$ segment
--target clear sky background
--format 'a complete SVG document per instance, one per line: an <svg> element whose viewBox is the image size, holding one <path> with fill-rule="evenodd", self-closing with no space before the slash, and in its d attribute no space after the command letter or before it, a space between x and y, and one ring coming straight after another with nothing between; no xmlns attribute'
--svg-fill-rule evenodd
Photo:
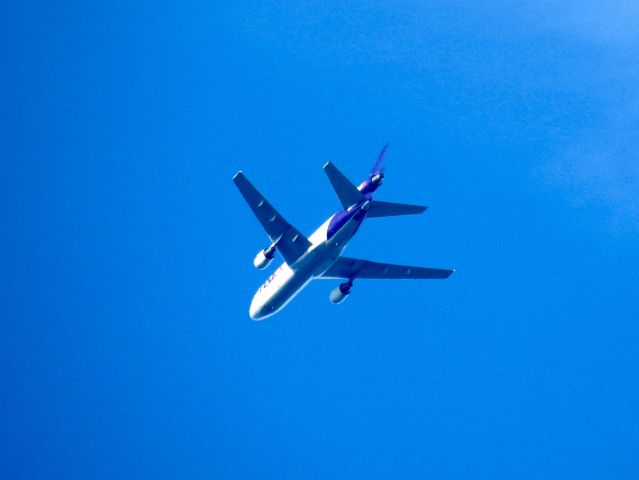
<svg viewBox="0 0 639 480"><path fill-rule="evenodd" d="M1 217L0 477L9 479L166 478L338 478L635 479L639 477L639 11L636 1L568 1L488 2L12 2L2 6L0 100ZM386 179L376 198L430 205L423 216L368 220L347 250L351 257L458 269L447 281L395 282L359 281L343 306L330 305L327 294L338 282L315 282L278 315L258 324L247 317L251 296L270 272L256 271L250 262L268 241L230 179L241 168L292 224L309 234L340 206L320 167L330 159L355 182L363 179L388 140Z"/></svg>

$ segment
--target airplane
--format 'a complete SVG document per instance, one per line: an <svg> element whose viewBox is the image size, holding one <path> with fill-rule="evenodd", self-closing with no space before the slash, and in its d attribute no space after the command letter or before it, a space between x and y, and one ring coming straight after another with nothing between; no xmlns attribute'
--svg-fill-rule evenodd
<svg viewBox="0 0 639 480"><path fill-rule="evenodd" d="M367 178L357 187L329 161L323 168L343 208L329 218L311 235L307 238L288 222L282 216L249 181L241 170L232 177L235 184L266 232L271 242L270 246L258 252L252 264L258 269L265 269L271 264L277 251L285 260L256 292L250 305L249 315L252 320L262 320L280 311L314 279L337 279L346 280L330 292L329 299L332 304L341 304L351 292L355 279L444 279L449 277L455 270L387 264L342 256L344 250L365 219L423 213L428 207L373 200L373 194L380 186L384 178L383 160L387 150L388 144L383 147L373 168Z"/></svg>

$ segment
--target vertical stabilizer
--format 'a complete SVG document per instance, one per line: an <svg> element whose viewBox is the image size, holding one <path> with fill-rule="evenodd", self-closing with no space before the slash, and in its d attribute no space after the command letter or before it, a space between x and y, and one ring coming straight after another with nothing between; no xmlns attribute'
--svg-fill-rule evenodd
<svg viewBox="0 0 639 480"><path fill-rule="evenodd" d="M382 165L383 161L389 145L389 143L386 143L383 147L373 168L369 176L373 176L377 174L383 174L384 170L384 168Z"/></svg>

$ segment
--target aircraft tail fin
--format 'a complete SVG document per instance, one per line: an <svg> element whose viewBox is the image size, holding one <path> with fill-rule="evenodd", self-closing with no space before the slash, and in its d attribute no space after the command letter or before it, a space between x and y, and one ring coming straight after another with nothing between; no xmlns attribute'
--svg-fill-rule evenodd
<svg viewBox="0 0 639 480"><path fill-rule="evenodd" d="M338 198L345 209L367 198L349 181L347 177L342 174L331 162L327 162L323 168Z"/></svg>
<svg viewBox="0 0 639 480"><path fill-rule="evenodd" d="M373 200L367 214L367 218L384 217L417 214L423 213L428 207L424 206L387 202Z"/></svg>
<svg viewBox="0 0 639 480"><path fill-rule="evenodd" d="M383 147L373 168L369 176L373 176L377 174L383 174L385 167L381 165L383 161L387 151L389 144L390 143L386 143Z"/></svg>

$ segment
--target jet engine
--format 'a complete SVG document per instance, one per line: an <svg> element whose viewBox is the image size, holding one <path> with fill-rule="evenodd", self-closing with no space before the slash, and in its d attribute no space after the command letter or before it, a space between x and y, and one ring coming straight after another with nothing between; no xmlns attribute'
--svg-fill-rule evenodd
<svg viewBox="0 0 639 480"><path fill-rule="evenodd" d="M379 186L382 184L384 177L384 176L383 172L381 172L376 174L371 177L371 181L378 186Z"/></svg>
<svg viewBox="0 0 639 480"><path fill-rule="evenodd" d="M260 269L264 269L268 267L274 259L275 255L275 248L272 244L272 246L260 251L256 256L253 261L255 268Z"/></svg>
<svg viewBox="0 0 639 480"><path fill-rule="evenodd" d="M329 297L330 302L334 304L339 304L343 302L350 293L352 289L353 284L352 282L349 282L341 284L330 292Z"/></svg>

